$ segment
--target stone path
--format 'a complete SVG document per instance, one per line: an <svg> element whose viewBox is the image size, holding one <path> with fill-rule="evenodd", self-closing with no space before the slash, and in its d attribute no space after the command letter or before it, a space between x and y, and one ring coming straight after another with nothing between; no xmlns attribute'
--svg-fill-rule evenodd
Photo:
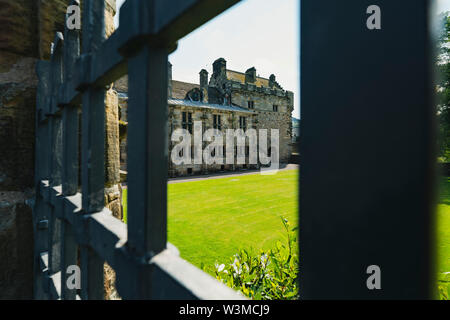
<svg viewBox="0 0 450 320"><path fill-rule="evenodd" d="M245 170L238 172L232 172L214 173L206 175L186 176L174 178L168 178L168 184L185 182L192 181L197 181L211 179L217 179L238 176L256 174L260 174L260 170ZM289 164L279 169L279 171L288 170L295 170L299 168L299 165L295 164ZM122 184L122 188L125 189L127 188L126 184Z"/></svg>

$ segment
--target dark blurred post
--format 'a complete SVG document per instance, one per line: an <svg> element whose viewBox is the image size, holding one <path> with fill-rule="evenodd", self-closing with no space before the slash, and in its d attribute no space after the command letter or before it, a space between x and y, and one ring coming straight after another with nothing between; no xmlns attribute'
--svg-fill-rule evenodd
<svg viewBox="0 0 450 320"><path fill-rule="evenodd" d="M300 248L301 260L300 279L301 298L306 299L427 299L432 297L431 289L434 284L432 262L434 219L433 197L435 174L434 106L432 102L433 83L428 1L392 0L365 1L301 0L301 117L302 121L300 187Z"/></svg>

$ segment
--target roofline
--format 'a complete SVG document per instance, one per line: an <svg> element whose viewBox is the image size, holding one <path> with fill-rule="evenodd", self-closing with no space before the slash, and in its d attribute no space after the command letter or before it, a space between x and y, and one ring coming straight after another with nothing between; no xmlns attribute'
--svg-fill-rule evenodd
<svg viewBox="0 0 450 320"><path fill-rule="evenodd" d="M213 104L195 101L191 101L183 99L179 99L169 98L168 101L168 105L171 106L183 106L187 107L200 108L213 109L226 111L231 112L239 112L244 113L255 114L255 112L236 105L227 105ZM178 104L170 103L170 100L175 101L180 103ZM234 108L234 110L232 109L230 108Z"/></svg>
<svg viewBox="0 0 450 320"><path fill-rule="evenodd" d="M246 73L242 72L229 69L226 69L226 71L230 71L242 74L242 75L246 75ZM257 76L256 78L262 79L270 81L270 79L263 77Z"/></svg>
<svg viewBox="0 0 450 320"><path fill-rule="evenodd" d="M187 82L176 80L172 80L174 79L170 80L173 82L177 82L187 84L198 86L200 87L200 84L193 83Z"/></svg>

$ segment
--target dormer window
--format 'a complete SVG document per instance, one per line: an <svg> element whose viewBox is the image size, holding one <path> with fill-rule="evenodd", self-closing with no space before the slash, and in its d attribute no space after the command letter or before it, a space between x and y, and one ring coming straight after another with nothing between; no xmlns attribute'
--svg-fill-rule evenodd
<svg viewBox="0 0 450 320"><path fill-rule="evenodd" d="M273 110L274 112L278 112L278 105L273 105Z"/></svg>
<svg viewBox="0 0 450 320"><path fill-rule="evenodd" d="M248 108L250 109L254 109L254 101L248 101Z"/></svg>
<svg viewBox="0 0 450 320"><path fill-rule="evenodd" d="M199 88L195 88L191 90L186 94L186 95L185 99L191 101L203 101L203 92Z"/></svg>

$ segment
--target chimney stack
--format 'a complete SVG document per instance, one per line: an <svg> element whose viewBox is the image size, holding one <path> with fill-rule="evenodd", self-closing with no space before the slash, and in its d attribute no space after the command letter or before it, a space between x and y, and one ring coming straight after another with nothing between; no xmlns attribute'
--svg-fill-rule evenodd
<svg viewBox="0 0 450 320"><path fill-rule="evenodd" d="M226 70L226 61L224 58L220 58L213 62L213 75L214 77L221 76L219 75L225 76Z"/></svg>
<svg viewBox="0 0 450 320"><path fill-rule="evenodd" d="M276 78L274 74L271 74L269 78L269 87L271 88L275 85L276 81Z"/></svg>
<svg viewBox="0 0 450 320"><path fill-rule="evenodd" d="M200 87L202 88L206 88L208 85L208 74L207 70L203 69L202 69L199 74L200 74Z"/></svg>
<svg viewBox="0 0 450 320"><path fill-rule="evenodd" d="M203 69L202 69L199 74L200 74L200 89L202 93L201 98L202 102L208 102L208 74L207 70Z"/></svg>
<svg viewBox="0 0 450 320"><path fill-rule="evenodd" d="M168 60L168 98L172 98L172 65Z"/></svg>
<svg viewBox="0 0 450 320"><path fill-rule="evenodd" d="M251 67L253 68L249 68L245 73L245 82L248 83L255 83L256 81L256 71L255 67Z"/></svg>

